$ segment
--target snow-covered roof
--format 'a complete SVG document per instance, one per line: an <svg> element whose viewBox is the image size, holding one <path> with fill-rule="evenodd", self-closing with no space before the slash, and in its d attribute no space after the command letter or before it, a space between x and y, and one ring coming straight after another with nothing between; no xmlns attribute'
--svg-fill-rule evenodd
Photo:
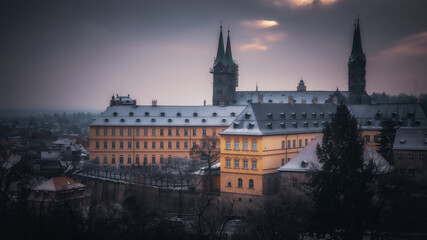
<svg viewBox="0 0 427 240"><path fill-rule="evenodd" d="M423 151L427 151L427 128L399 128L396 132L395 140L393 146L393 150L410 150Z"/></svg>
<svg viewBox="0 0 427 240"><path fill-rule="evenodd" d="M260 94L262 95L263 103L289 103L290 96L296 103L303 103L312 104L316 99L319 104L325 103L331 96L336 91L237 91L235 96L236 100L235 105L246 105L252 103L258 103ZM348 92L342 91L341 94L348 99Z"/></svg>
<svg viewBox="0 0 427 240"><path fill-rule="evenodd" d="M57 145L71 145L72 141L71 139L67 138L62 138L60 139L59 139L53 142L52 144Z"/></svg>
<svg viewBox="0 0 427 240"><path fill-rule="evenodd" d="M60 177L58 177L52 178L48 180L33 188L33 190L40 191L61 191L75 189L86 187L85 185L73 180L68 177L64 176Z"/></svg>
<svg viewBox="0 0 427 240"><path fill-rule="evenodd" d="M332 104L276 104L250 104L233 122L228 128L221 133L224 135L274 135L317 132L321 132L324 124L331 119L332 114L334 114L336 110L336 106Z"/></svg>
<svg viewBox="0 0 427 240"><path fill-rule="evenodd" d="M228 126L246 106L228 106L224 107L218 106L134 106L118 105L120 106L110 106L90 125L93 126Z"/></svg>
<svg viewBox="0 0 427 240"><path fill-rule="evenodd" d="M383 119L389 118L396 119L399 125L403 127L427 127L427 120L422 108L419 104L412 103L404 104L397 104L387 104L365 105L349 105L350 112L354 115L362 129L370 130L368 129L377 130L381 129L380 124Z"/></svg>
<svg viewBox="0 0 427 240"><path fill-rule="evenodd" d="M58 159L60 158L60 154L62 154L58 151L41 151L41 159Z"/></svg>
<svg viewBox="0 0 427 240"><path fill-rule="evenodd" d="M316 152L317 152L317 144L322 145L322 136L318 136L314 139L286 164L278 169L278 171L283 172L306 172L312 170L319 169L323 166L319 162ZM365 144L363 158L366 164L367 163L372 160L374 164L376 169L376 173L380 174L389 172L393 169L387 161L373 148Z"/></svg>
<svg viewBox="0 0 427 240"><path fill-rule="evenodd" d="M11 168L19 162L21 161L21 156L16 154L11 154L13 155L10 155L8 159L3 163L2 167L5 169L9 169Z"/></svg>

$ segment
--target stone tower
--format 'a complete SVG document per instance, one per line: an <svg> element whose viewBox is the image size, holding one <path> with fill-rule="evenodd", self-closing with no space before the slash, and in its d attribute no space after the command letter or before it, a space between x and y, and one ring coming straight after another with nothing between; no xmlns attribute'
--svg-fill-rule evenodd
<svg viewBox="0 0 427 240"><path fill-rule="evenodd" d="M227 43L225 54L224 51L224 47L222 29L222 25L220 28L220 32L218 48L216 57L214 61L213 67L210 72L213 74L213 99L212 104L215 105L225 106L235 103L235 98L236 88L238 85L238 65L234 61L232 57L230 38L229 30L228 32Z"/></svg>
<svg viewBox="0 0 427 240"><path fill-rule="evenodd" d="M355 25L353 40L353 44L351 54L349 58L348 67L348 76L349 96L349 100L350 104L366 104L370 103L370 98L366 91L366 57L362 47L361 37L360 30L359 19L357 19Z"/></svg>

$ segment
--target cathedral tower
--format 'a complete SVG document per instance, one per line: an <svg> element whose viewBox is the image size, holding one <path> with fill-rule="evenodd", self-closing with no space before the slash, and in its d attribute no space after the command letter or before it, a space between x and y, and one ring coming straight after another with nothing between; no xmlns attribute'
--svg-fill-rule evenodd
<svg viewBox="0 0 427 240"><path fill-rule="evenodd" d="M234 61L232 57L230 38L229 30L228 32L226 49L224 54L224 47L222 29L221 25L217 54L214 62L213 67L210 72L213 74L213 99L212 104L217 105L226 106L234 103L235 99L236 88L238 84L238 65Z"/></svg>
<svg viewBox="0 0 427 240"><path fill-rule="evenodd" d="M349 58L348 67L348 77L349 95L350 93L349 100L350 104L366 104L370 103L370 98L366 91L366 57L362 47L361 37L360 30L359 19L356 20L353 39L353 44L351 54Z"/></svg>

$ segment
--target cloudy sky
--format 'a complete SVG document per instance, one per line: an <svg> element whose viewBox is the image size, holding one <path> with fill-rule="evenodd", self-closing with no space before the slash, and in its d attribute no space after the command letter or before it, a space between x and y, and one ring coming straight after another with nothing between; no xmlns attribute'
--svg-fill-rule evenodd
<svg viewBox="0 0 427 240"><path fill-rule="evenodd" d="M225 36L230 28L233 57L239 65L239 90L254 90L257 82L260 90L295 90L299 80L303 77L308 90L347 90L347 63L351 48L354 21L359 15L360 19L363 47L367 57L367 93L377 92L417 94L427 93L427 1L423 0L223 0L210 1L200 0L156 0L152 1L120 0L84 0L18 1L0 2L0 108L43 109L105 109L112 94L127 95L136 98L139 104L150 104L152 99L157 99L160 105L201 105L206 98L208 105L212 100L212 76L209 72L217 50L219 27L222 22Z"/></svg>

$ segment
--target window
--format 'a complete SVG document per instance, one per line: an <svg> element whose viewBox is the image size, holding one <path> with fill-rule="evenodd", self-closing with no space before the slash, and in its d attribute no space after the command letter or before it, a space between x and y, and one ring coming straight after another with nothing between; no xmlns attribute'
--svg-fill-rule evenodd
<svg viewBox="0 0 427 240"><path fill-rule="evenodd" d="M168 149L171 149L172 147L172 142L168 142Z"/></svg>
<svg viewBox="0 0 427 240"><path fill-rule="evenodd" d="M285 149L285 142L286 141L282 140L282 149Z"/></svg>
<svg viewBox="0 0 427 240"><path fill-rule="evenodd" d="M176 142L176 149L180 149L180 142Z"/></svg>
<svg viewBox="0 0 427 240"><path fill-rule="evenodd" d="M154 127L152 130L152 136L156 136L156 129Z"/></svg>
<svg viewBox="0 0 427 240"><path fill-rule="evenodd" d="M235 160L235 168L239 168L239 160Z"/></svg>
<svg viewBox="0 0 427 240"><path fill-rule="evenodd" d="M254 181L255 180L251 179L249 181L249 189L253 189L254 187Z"/></svg>
<svg viewBox="0 0 427 240"><path fill-rule="evenodd" d="M155 149L156 147L156 142L152 142L152 149Z"/></svg>
<svg viewBox="0 0 427 240"><path fill-rule="evenodd" d="M374 142L377 143L378 143L379 139L378 135L375 135L374 138Z"/></svg>
<svg viewBox="0 0 427 240"><path fill-rule="evenodd" d="M140 129L138 127L136 130L136 136L140 136Z"/></svg>
<svg viewBox="0 0 427 240"><path fill-rule="evenodd" d="M164 159L163 155L160 155L160 163L163 164L164 163Z"/></svg>
<svg viewBox="0 0 427 240"><path fill-rule="evenodd" d="M128 142L128 149L131 149L132 147L132 143L130 142Z"/></svg>
<svg viewBox="0 0 427 240"><path fill-rule="evenodd" d="M184 149L188 149L188 142L184 142Z"/></svg>
<svg viewBox="0 0 427 240"><path fill-rule="evenodd" d="M227 187L231 187L232 186L231 183L231 179L228 178L227 181Z"/></svg>
<svg viewBox="0 0 427 240"><path fill-rule="evenodd" d="M398 153L397 156L397 160L401 161L402 159L402 153Z"/></svg>
<svg viewBox="0 0 427 240"><path fill-rule="evenodd" d="M252 164L252 169L255 170L257 169L257 161L254 161L253 159Z"/></svg>
<svg viewBox="0 0 427 240"><path fill-rule="evenodd" d="M202 148L206 148L207 147L207 143L205 142L202 143Z"/></svg>
<svg viewBox="0 0 427 240"><path fill-rule="evenodd" d="M147 155L144 155L144 157L143 161L144 165L146 165L148 161L148 159Z"/></svg>
<svg viewBox="0 0 427 240"><path fill-rule="evenodd" d="M305 139L305 146L308 145L308 139Z"/></svg>
<svg viewBox="0 0 427 240"><path fill-rule="evenodd" d="M197 146L197 143L195 142L193 142L193 148Z"/></svg>
<svg viewBox="0 0 427 240"><path fill-rule="evenodd" d="M243 163L243 169L248 169L248 160L244 160Z"/></svg>
<svg viewBox="0 0 427 240"><path fill-rule="evenodd" d="M226 141L226 149L229 150L231 149L231 142L230 141Z"/></svg>
<svg viewBox="0 0 427 240"><path fill-rule="evenodd" d="M95 135L97 136L101 135L100 134L99 128L96 128L95 131Z"/></svg>
<svg viewBox="0 0 427 240"><path fill-rule="evenodd" d="M114 164L115 164L115 155L112 155L111 163Z"/></svg>
<svg viewBox="0 0 427 240"><path fill-rule="evenodd" d="M252 142L252 151L256 151L257 149L257 143L256 142Z"/></svg>
<svg viewBox="0 0 427 240"><path fill-rule="evenodd" d="M135 160L137 165L141 164L140 163L140 160L139 155L136 155Z"/></svg>
<svg viewBox="0 0 427 240"><path fill-rule="evenodd" d="M287 148L291 148L291 141L289 139L287 142Z"/></svg>
<svg viewBox="0 0 427 240"><path fill-rule="evenodd" d="M128 155L128 164L131 164L131 157L132 156Z"/></svg>
<svg viewBox="0 0 427 240"><path fill-rule="evenodd" d="M243 150L248 150L248 143L249 142L245 141L243 143Z"/></svg>
<svg viewBox="0 0 427 240"><path fill-rule="evenodd" d="M105 129L104 127L103 131L103 135L106 136L109 134L106 132L108 132L106 127Z"/></svg>
<svg viewBox="0 0 427 240"><path fill-rule="evenodd" d="M231 160L230 159L226 159L226 168L231 168Z"/></svg>
<svg viewBox="0 0 427 240"><path fill-rule="evenodd" d="M172 158L172 156L170 155L168 155L168 162L170 162Z"/></svg>
<svg viewBox="0 0 427 240"><path fill-rule="evenodd" d="M292 144L293 142L293 148L296 148L296 140L293 140Z"/></svg>
<svg viewBox="0 0 427 240"><path fill-rule="evenodd" d="M292 186L294 187L298 187L298 180L294 178L292 182Z"/></svg>
<svg viewBox="0 0 427 240"><path fill-rule="evenodd" d="M197 133L196 129L193 129L192 134L194 136L198 135L197 134Z"/></svg>
<svg viewBox="0 0 427 240"><path fill-rule="evenodd" d="M285 159L281 159L281 164L282 166L285 165Z"/></svg>
<svg viewBox="0 0 427 240"><path fill-rule="evenodd" d="M370 142L370 135L366 135L365 138L365 142Z"/></svg>
<svg viewBox="0 0 427 240"><path fill-rule="evenodd" d="M212 132L212 136L216 136L216 129L213 129Z"/></svg>
<svg viewBox="0 0 427 240"><path fill-rule="evenodd" d="M136 142L136 148L139 149L140 147L140 142Z"/></svg>
<svg viewBox="0 0 427 240"><path fill-rule="evenodd" d="M98 164L99 164L99 156L96 156L95 159L95 163Z"/></svg>
<svg viewBox="0 0 427 240"><path fill-rule="evenodd" d="M103 159L103 163L106 164L107 164L107 156L104 156Z"/></svg>
<svg viewBox="0 0 427 240"><path fill-rule="evenodd" d="M128 128L128 136L132 136L132 129L130 128Z"/></svg>
<svg viewBox="0 0 427 240"><path fill-rule="evenodd" d="M239 145L239 141L235 141L234 144L234 150L239 150L240 149Z"/></svg>
<svg viewBox="0 0 427 240"><path fill-rule="evenodd" d="M172 129L168 129L168 136L172 136Z"/></svg>
<svg viewBox="0 0 427 240"><path fill-rule="evenodd" d="M299 147L302 147L302 141L303 140L299 139Z"/></svg>
<svg viewBox="0 0 427 240"><path fill-rule="evenodd" d="M146 128L144 128L144 136L148 136L148 129Z"/></svg>
<svg viewBox="0 0 427 240"><path fill-rule="evenodd" d="M111 148L114 149L115 149L115 142L112 142L111 144Z"/></svg>
<svg viewBox="0 0 427 240"><path fill-rule="evenodd" d="M120 149L123 149L123 142L120 142Z"/></svg>
<svg viewBox="0 0 427 240"><path fill-rule="evenodd" d="M164 149L164 142L160 142L160 149Z"/></svg>
<svg viewBox="0 0 427 240"><path fill-rule="evenodd" d="M160 129L160 136L164 136L164 129Z"/></svg>
<svg viewBox="0 0 427 240"><path fill-rule="evenodd" d="M107 149L107 142L104 142L103 146L104 144L103 148L106 149Z"/></svg>
<svg viewBox="0 0 427 240"><path fill-rule="evenodd" d="M412 169L408 169L408 174L410 175L414 175L415 174L415 170L411 168Z"/></svg>
<svg viewBox="0 0 427 240"><path fill-rule="evenodd" d="M243 181L240 177L238 180L238 187L241 188L243 187Z"/></svg>
<svg viewBox="0 0 427 240"><path fill-rule="evenodd" d="M147 149L148 147L148 142L144 142L144 149Z"/></svg>
<svg viewBox="0 0 427 240"><path fill-rule="evenodd" d="M154 155L152 155L152 164L155 164L156 162L156 156Z"/></svg>
<svg viewBox="0 0 427 240"><path fill-rule="evenodd" d="M409 154L408 156L408 160L411 161L413 161L414 157L413 159L413 154Z"/></svg>
<svg viewBox="0 0 427 240"><path fill-rule="evenodd" d="M119 161L122 165L123 163L123 155L120 155L119 157Z"/></svg>
<svg viewBox="0 0 427 240"><path fill-rule="evenodd" d="M120 136L124 136L124 135L123 131L124 133L123 129L118 130L120 131Z"/></svg>
<svg viewBox="0 0 427 240"><path fill-rule="evenodd" d="M203 129L202 131L202 135L205 136L206 136L206 129Z"/></svg>
<svg viewBox="0 0 427 240"><path fill-rule="evenodd" d="M188 136L188 130L186 129L184 129L184 136Z"/></svg>
<svg viewBox="0 0 427 240"><path fill-rule="evenodd" d="M117 135L115 133L115 129L114 128L110 131L112 131L112 136L113 136Z"/></svg>
<svg viewBox="0 0 427 240"><path fill-rule="evenodd" d="M424 161L424 155L421 154L419 157L420 162L421 161Z"/></svg>
<svg viewBox="0 0 427 240"><path fill-rule="evenodd" d="M180 129L178 127L176 130L176 136L180 136Z"/></svg>
<svg viewBox="0 0 427 240"><path fill-rule="evenodd" d="M95 145L96 145L95 148L98 149L99 149L99 142L96 142Z"/></svg>
<svg viewBox="0 0 427 240"><path fill-rule="evenodd" d="M217 141L213 141L212 144L212 148L214 148L214 150L217 146Z"/></svg>

